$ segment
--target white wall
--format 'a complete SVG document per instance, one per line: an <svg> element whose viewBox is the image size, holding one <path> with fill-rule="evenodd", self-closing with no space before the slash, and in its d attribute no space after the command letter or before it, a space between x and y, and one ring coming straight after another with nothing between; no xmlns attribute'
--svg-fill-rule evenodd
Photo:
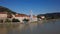
<svg viewBox="0 0 60 34"><path fill-rule="evenodd" d="M7 18L7 14L0 14L0 19L3 18Z"/></svg>
<svg viewBox="0 0 60 34"><path fill-rule="evenodd" d="M29 19L28 17L16 17L14 18L20 20L20 22L23 22L23 19L26 19L24 18Z"/></svg>
<svg viewBox="0 0 60 34"><path fill-rule="evenodd" d="M23 22L23 19L25 18L30 20L30 17L15 17L15 19L17 19L21 21L19 22ZM32 19L34 20L32 21L37 21L37 17L36 17Z"/></svg>
<svg viewBox="0 0 60 34"><path fill-rule="evenodd" d="M16 17L14 18L20 20L20 22L23 22L23 19L26 17Z"/></svg>
<svg viewBox="0 0 60 34"><path fill-rule="evenodd" d="M33 21L37 21L37 18L33 18Z"/></svg>

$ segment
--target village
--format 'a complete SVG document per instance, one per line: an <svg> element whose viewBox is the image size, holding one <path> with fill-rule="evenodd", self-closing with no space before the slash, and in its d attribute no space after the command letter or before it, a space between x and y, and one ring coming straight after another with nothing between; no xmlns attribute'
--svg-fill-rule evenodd
<svg viewBox="0 0 60 34"><path fill-rule="evenodd" d="M10 13L8 11L2 11L5 10L4 7L1 8L1 6L0 6L0 21L1 23L4 23L8 21L8 22L12 22L13 19L17 19L18 21L17 22L23 23L23 21L25 19L29 20L29 22L32 20L32 21L37 21L37 16L31 14L32 15L20 14L20 13L16 13L16 14ZM3 9L2 8L3 8ZM2 10L1 9L2 9ZM16 22L16 21L15 22Z"/></svg>
<svg viewBox="0 0 60 34"><path fill-rule="evenodd" d="M19 14L13 15L12 13L12 16L7 15L7 12L0 12L0 21L4 20L3 21L6 19L8 19L12 20L13 18L17 19L21 22L23 22L23 19L29 19L30 21L30 16L23 14ZM37 21L37 16L33 16L33 21ZM10 19L10 17L11 17L11 18Z"/></svg>
<svg viewBox="0 0 60 34"><path fill-rule="evenodd" d="M52 13L43 14L33 15L32 12L33 14L32 10L28 12L30 12L30 15L19 13L13 11L8 8L1 6L0 7L0 23L4 23L9 22L7 23L11 22L9 23L17 22L15 23L19 22L20 23L24 23L26 21L30 23L32 22L36 22L37 24L38 21L45 20L51 20L56 19L60 19L60 12Z"/></svg>

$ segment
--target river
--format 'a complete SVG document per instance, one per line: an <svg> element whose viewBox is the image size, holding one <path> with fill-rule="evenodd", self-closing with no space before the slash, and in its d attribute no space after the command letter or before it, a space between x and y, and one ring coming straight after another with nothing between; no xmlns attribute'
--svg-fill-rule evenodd
<svg viewBox="0 0 60 34"><path fill-rule="evenodd" d="M19 26L14 26L16 25L12 26L14 25L9 26L1 25L0 23L0 34L60 34L60 20L56 20L52 21L41 21L37 23L24 24L20 24Z"/></svg>

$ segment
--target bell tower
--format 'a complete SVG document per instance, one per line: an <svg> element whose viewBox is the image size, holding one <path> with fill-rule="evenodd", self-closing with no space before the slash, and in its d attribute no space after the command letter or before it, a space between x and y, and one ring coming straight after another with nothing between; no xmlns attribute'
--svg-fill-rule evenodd
<svg viewBox="0 0 60 34"><path fill-rule="evenodd" d="M33 14L31 9L30 11L30 22L34 21L33 20Z"/></svg>

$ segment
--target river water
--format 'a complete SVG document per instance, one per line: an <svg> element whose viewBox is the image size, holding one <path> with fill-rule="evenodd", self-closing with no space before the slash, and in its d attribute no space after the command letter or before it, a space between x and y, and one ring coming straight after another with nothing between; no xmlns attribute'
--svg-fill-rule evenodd
<svg viewBox="0 0 60 34"><path fill-rule="evenodd" d="M16 25L7 26L5 25L0 24L0 34L60 34L60 20L54 20L52 21L41 21L37 23L24 24Z"/></svg>

